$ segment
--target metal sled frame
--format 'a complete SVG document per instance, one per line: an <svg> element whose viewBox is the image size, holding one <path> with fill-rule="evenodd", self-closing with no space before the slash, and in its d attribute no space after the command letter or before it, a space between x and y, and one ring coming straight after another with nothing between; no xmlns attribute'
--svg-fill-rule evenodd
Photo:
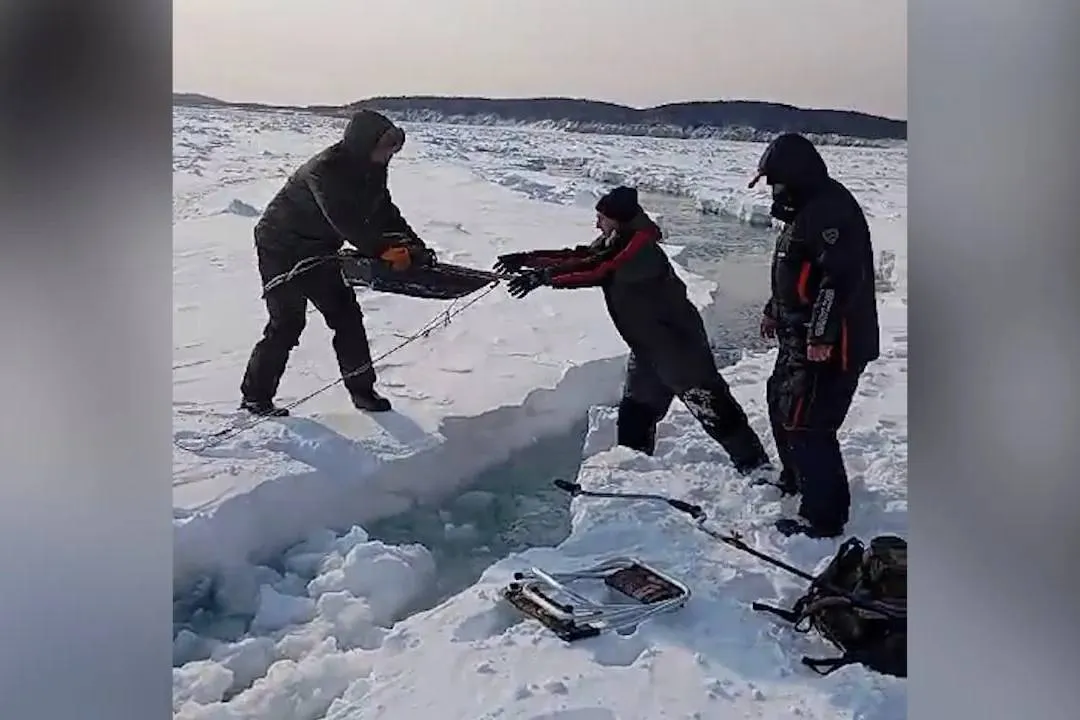
<svg viewBox="0 0 1080 720"><path fill-rule="evenodd" d="M522 613L537 620L566 642L597 636L604 632L627 630L656 615L680 608L690 599L691 592L688 586L633 557L616 557L589 568L563 573L548 573L535 567L514 574L514 580L503 591L503 597ZM601 580L608 587L627 598L626 602L601 603L575 592L569 585L582 580ZM657 600L636 599L620 588L617 576L621 571L624 577L630 572L649 579L651 590L659 590L661 595ZM554 595L561 595L564 601Z"/></svg>

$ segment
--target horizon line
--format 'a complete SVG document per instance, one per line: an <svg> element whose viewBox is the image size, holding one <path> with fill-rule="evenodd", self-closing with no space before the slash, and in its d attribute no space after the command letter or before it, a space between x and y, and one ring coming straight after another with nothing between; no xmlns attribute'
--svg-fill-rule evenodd
<svg viewBox="0 0 1080 720"><path fill-rule="evenodd" d="M779 101L746 99L702 99L680 100L645 106L636 106L618 102L585 97L550 95L516 96L503 96L430 94L377 95L341 103L314 103L300 104L278 103L255 100L229 100L219 96L203 92L190 90L178 90L174 88L172 94L198 95L225 103L239 105L244 104L296 109L316 107L343 108L362 102L381 99L406 99L419 98L505 101L510 100L532 101L539 100L562 100L597 103L641 111L650 110L675 105L684 105L700 103L749 103L785 107L808 112L829 112L852 113L893 122L908 123L907 118L897 118L849 108L805 107Z"/></svg>

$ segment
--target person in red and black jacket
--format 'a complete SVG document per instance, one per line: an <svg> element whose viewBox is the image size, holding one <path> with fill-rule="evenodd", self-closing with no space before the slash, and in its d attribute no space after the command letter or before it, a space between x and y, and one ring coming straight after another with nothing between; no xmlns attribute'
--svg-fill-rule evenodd
<svg viewBox="0 0 1080 720"><path fill-rule="evenodd" d="M507 287L512 296L522 298L540 286L562 289L601 287L612 322L630 349L623 396L618 409L618 443L651 456L655 450L656 426L678 396L710 436L725 449L738 472L745 475L772 466L759 438L749 425L747 416L718 370L701 315L687 296L686 288L660 246L661 230L639 205L636 189L620 186L601 198L597 204L597 227L603 234L592 244L561 250L541 250L500 256L496 270L516 274Z"/></svg>
<svg viewBox="0 0 1080 720"><path fill-rule="evenodd" d="M785 134L775 138L762 155L752 186L762 177L772 187L772 215L786 224L777 240L772 263L771 296L764 309L761 327L762 336L777 339L779 347L775 367L767 386L771 425L782 467L779 484L786 494L801 494L800 520L782 519L776 527L785 534L803 533L811 537L833 537L841 534L849 518L850 493L837 433L847 415L864 367L879 356L879 331L870 229L859 203L845 186L830 176L825 162L811 142L799 134Z"/></svg>

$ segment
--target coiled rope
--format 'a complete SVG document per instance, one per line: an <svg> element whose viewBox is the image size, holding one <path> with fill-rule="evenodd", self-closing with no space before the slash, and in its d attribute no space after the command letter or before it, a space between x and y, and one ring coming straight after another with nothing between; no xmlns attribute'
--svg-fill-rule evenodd
<svg viewBox="0 0 1080 720"><path fill-rule="evenodd" d="M400 342L362 366L281 407L290 411L343 382L350 377L364 373L380 362L414 342L428 337L439 329L447 327L453 319L474 305L496 288L502 280L496 279L483 289L474 293L468 301L458 306L463 297L453 300L448 308L438 313L416 331L404 337ZM194 446L180 442L174 438L173 444L181 450L197 454L213 448L242 433L274 418L274 416L255 416L242 422L231 424L221 430L201 436L203 441ZM292 269L273 278L264 285L263 294L325 262L340 260L337 256L317 256L302 259Z"/></svg>
<svg viewBox="0 0 1080 720"><path fill-rule="evenodd" d="M264 297L271 290L285 283L323 263L341 260L337 255L326 255L322 256L314 256L303 258L298 262L288 271L272 278L263 286L262 293Z"/></svg>

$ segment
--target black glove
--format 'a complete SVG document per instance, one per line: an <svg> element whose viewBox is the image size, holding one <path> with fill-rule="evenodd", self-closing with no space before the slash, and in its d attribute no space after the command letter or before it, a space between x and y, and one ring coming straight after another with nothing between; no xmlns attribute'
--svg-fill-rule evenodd
<svg viewBox="0 0 1080 720"><path fill-rule="evenodd" d="M428 247L422 240L414 236L403 236L400 243L403 246L409 251L410 260L410 264L417 267L429 267L437 263L436 253Z"/></svg>
<svg viewBox="0 0 1080 720"><path fill-rule="evenodd" d="M523 298L531 292L541 286L549 283L548 273L543 270L528 270L521 273L510 280L507 286L508 291L511 296L519 299Z"/></svg>
<svg viewBox="0 0 1080 720"><path fill-rule="evenodd" d="M515 273L521 271L531 253L527 252L517 252L498 256L497 260L493 267L496 272L503 273Z"/></svg>
<svg viewBox="0 0 1080 720"><path fill-rule="evenodd" d="M422 267L430 267L437 264L437 257L435 252L427 246L414 246L410 248L410 258L415 265Z"/></svg>

